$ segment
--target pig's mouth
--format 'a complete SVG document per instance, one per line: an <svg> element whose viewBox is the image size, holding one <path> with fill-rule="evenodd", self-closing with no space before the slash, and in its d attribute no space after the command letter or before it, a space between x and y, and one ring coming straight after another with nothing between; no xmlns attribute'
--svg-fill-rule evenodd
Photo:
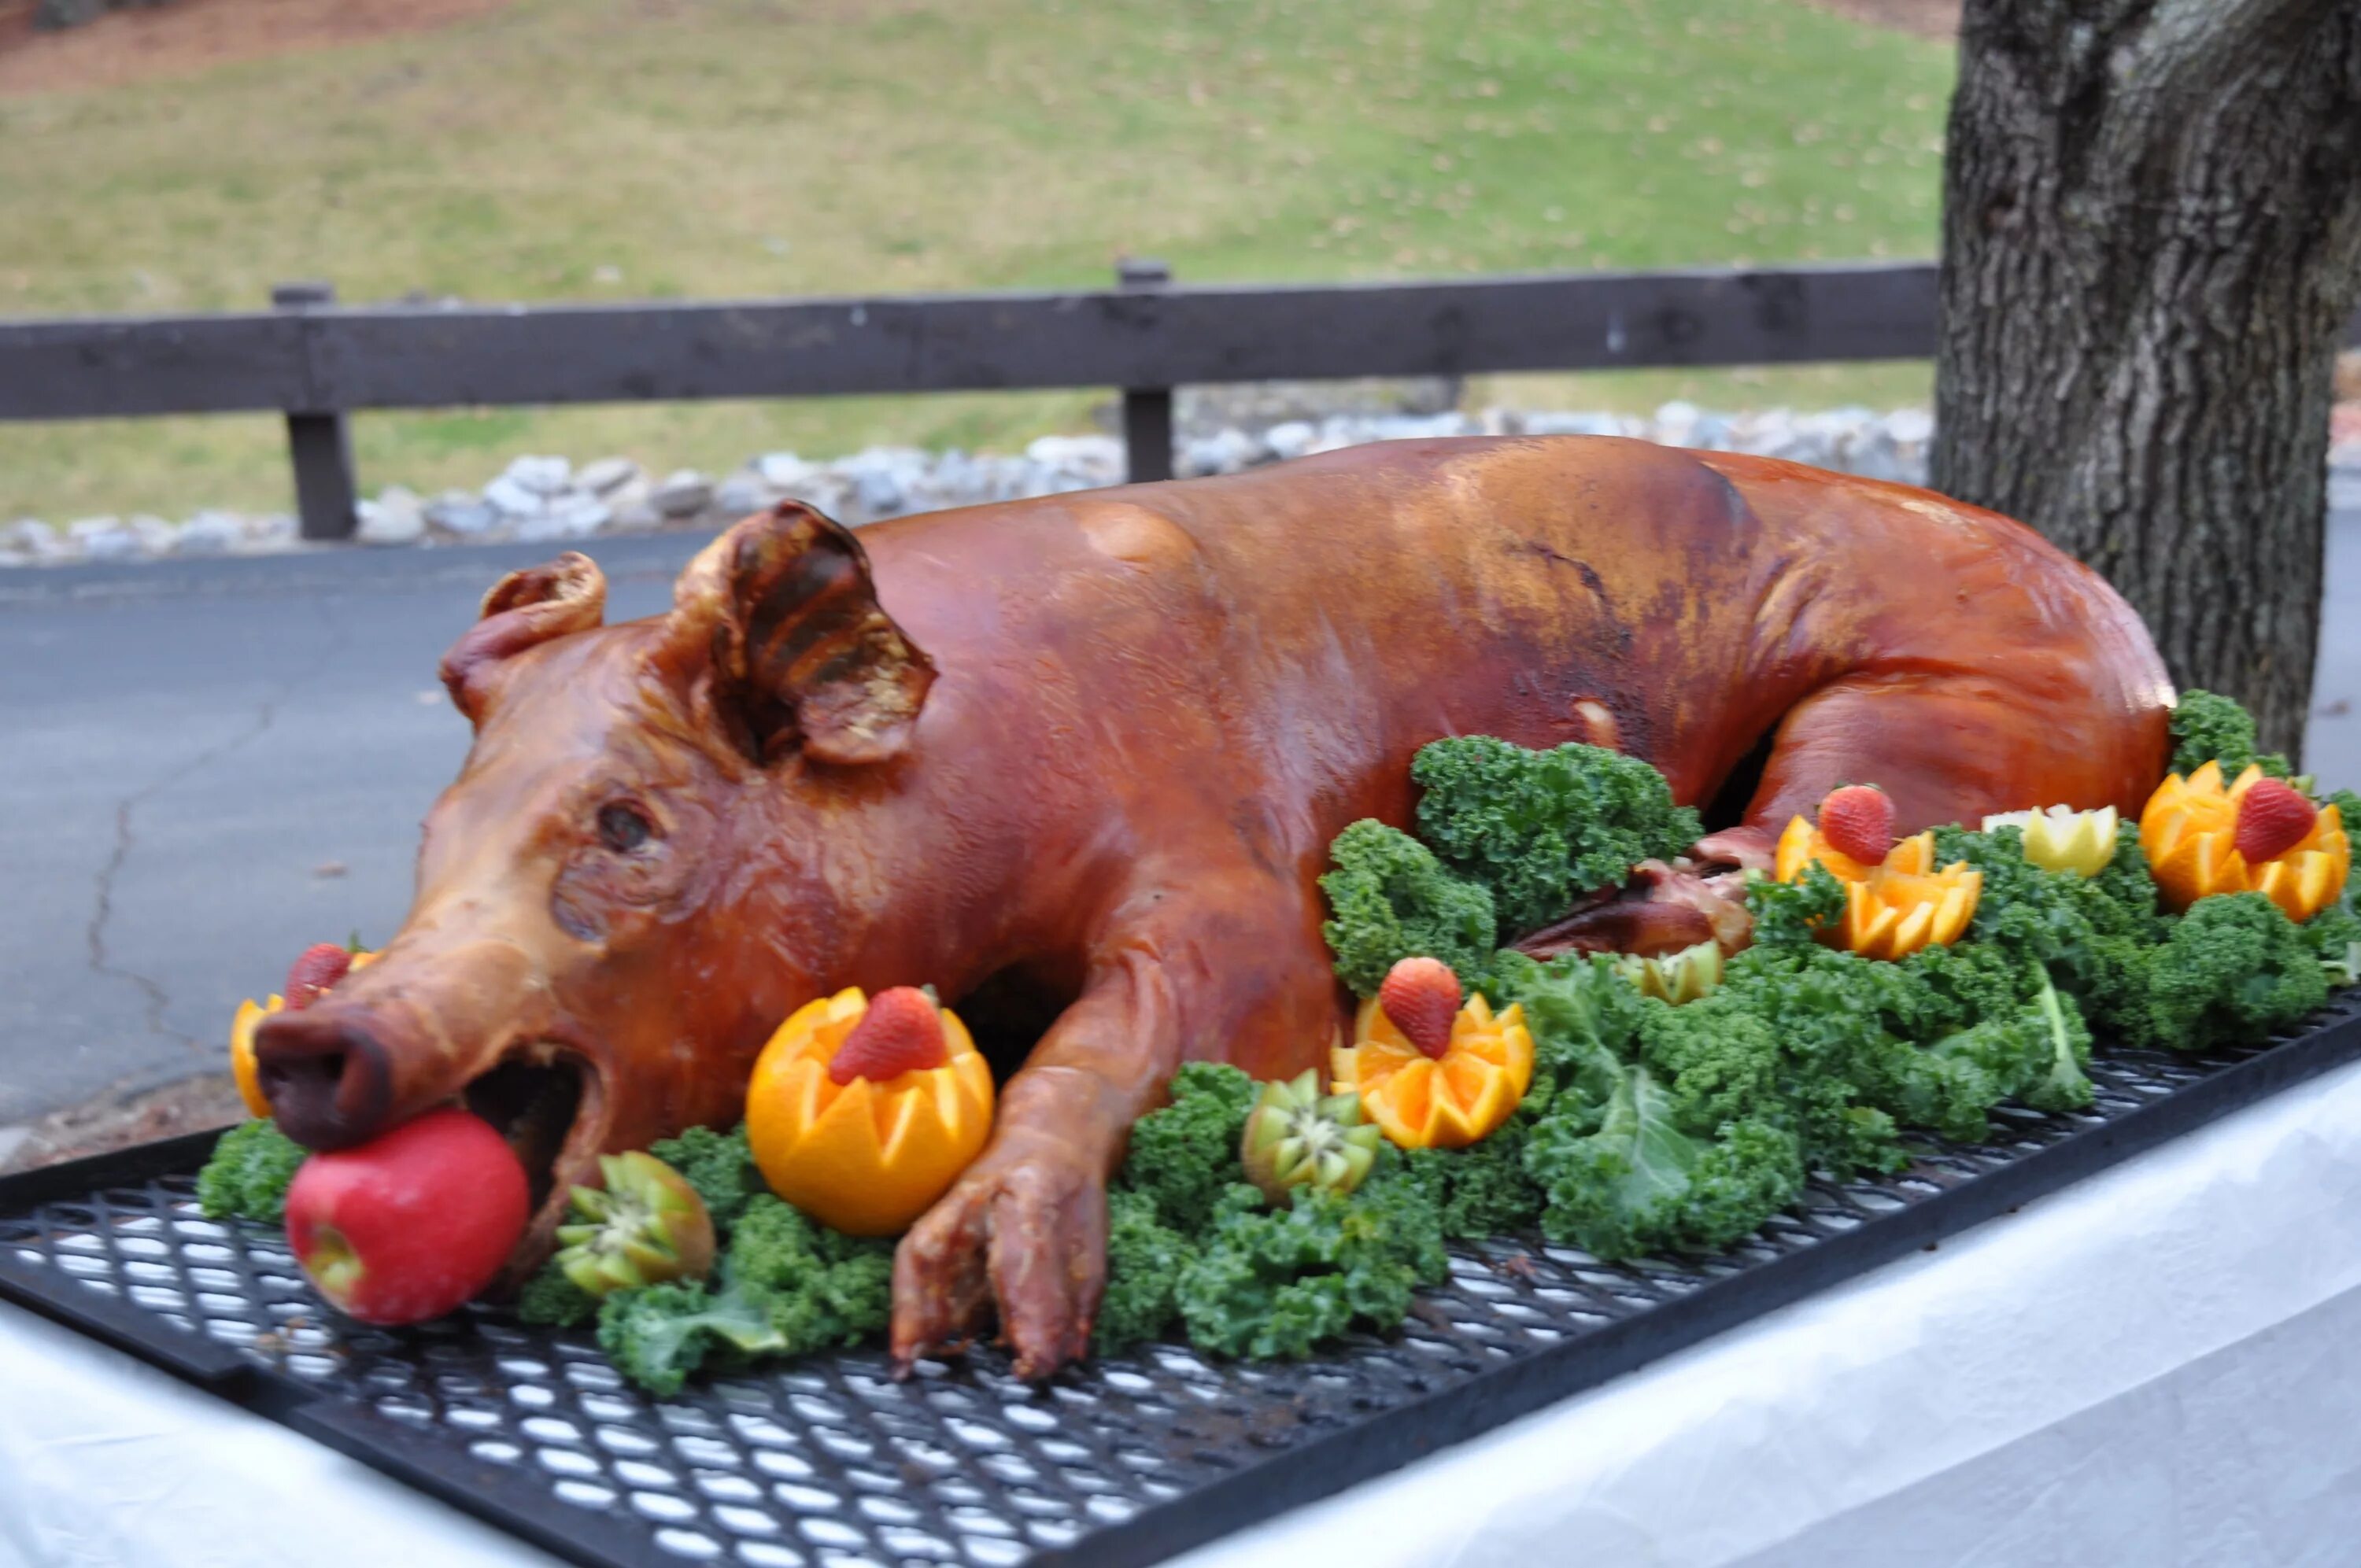
<svg viewBox="0 0 2361 1568"><path fill-rule="evenodd" d="M558 1041L544 1040L519 1046L466 1087L460 1097L467 1109L496 1128L518 1157L528 1177L532 1216L524 1234L493 1289L503 1295L521 1286L553 1250L555 1231L565 1218L573 1185L593 1183L607 1129L608 1105L601 1077L588 1057Z"/></svg>

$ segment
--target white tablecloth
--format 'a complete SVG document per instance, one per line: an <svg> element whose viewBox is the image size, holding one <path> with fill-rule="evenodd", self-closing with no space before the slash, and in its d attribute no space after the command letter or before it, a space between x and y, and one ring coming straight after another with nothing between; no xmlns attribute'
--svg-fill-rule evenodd
<svg viewBox="0 0 2361 1568"><path fill-rule="evenodd" d="M2361 1065L2294 1090L1963 1236L1414 1466L1190 1556L1189 1567L1477 1564L2002 1565L2350 1563L2361 1560ZM0 1308L0 1564L517 1564L550 1560L351 1461L22 1311Z"/></svg>

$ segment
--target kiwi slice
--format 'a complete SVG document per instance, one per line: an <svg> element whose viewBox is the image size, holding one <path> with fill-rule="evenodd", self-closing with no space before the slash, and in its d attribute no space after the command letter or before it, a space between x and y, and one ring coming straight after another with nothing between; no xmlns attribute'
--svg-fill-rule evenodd
<svg viewBox="0 0 2361 1568"><path fill-rule="evenodd" d="M703 1278L710 1270L715 1254L715 1232L705 1204L684 1177L649 1153L634 1151L598 1159L605 1190L577 1186L570 1191L574 1222L557 1229L557 1266L575 1285L593 1297L673 1280Z"/></svg>
<svg viewBox="0 0 2361 1568"><path fill-rule="evenodd" d="M1366 1123L1357 1094L1320 1095L1317 1070L1307 1070L1291 1081L1275 1080L1264 1084L1246 1123L1240 1155L1248 1179L1274 1205L1289 1202L1291 1189L1306 1185L1342 1195L1355 1190L1371 1170L1383 1134L1375 1124Z"/></svg>
<svg viewBox="0 0 2361 1568"><path fill-rule="evenodd" d="M1706 941L1671 954L1649 957L1624 954L1616 960L1620 970L1644 994L1658 997L1675 1005L1699 999L1717 989L1722 981L1723 955L1718 942Z"/></svg>

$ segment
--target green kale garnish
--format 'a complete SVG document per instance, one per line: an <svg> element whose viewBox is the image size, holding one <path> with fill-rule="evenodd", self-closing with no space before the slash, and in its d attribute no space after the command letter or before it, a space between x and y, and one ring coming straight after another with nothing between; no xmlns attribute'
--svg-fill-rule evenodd
<svg viewBox="0 0 2361 1568"><path fill-rule="evenodd" d="M1356 1325L1389 1331L1407 1314L1415 1285L1441 1283L1449 1267L1435 1214L1415 1185L1380 1174L1346 1197L1308 1187L1296 1189L1291 1208L1270 1210L1256 1189L1243 1184L1231 1188L1219 1201L1198 1258L1181 1273L1175 1295L1191 1343L1209 1351L1235 1356L1297 1358Z"/></svg>
<svg viewBox="0 0 2361 1568"><path fill-rule="evenodd" d="M699 1195L719 1233L726 1234L750 1199L769 1190L752 1160L743 1123L725 1133L704 1127L692 1127L675 1138L656 1141L647 1152L679 1173Z"/></svg>
<svg viewBox="0 0 2361 1568"><path fill-rule="evenodd" d="M286 1191L309 1151L284 1135L270 1118L259 1118L242 1123L225 1133L198 1175L196 1192L202 1212L211 1219L239 1217L275 1224L284 1220Z"/></svg>
<svg viewBox="0 0 2361 1568"><path fill-rule="evenodd" d="M1159 1223L1191 1237L1203 1230L1227 1186L1245 1179L1239 1153L1245 1123L1257 1087L1244 1071L1224 1065L1196 1062L1183 1065L1170 1082L1170 1104L1140 1118L1133 1126L1126 1157L1117 1179L1121 1187L1145 1196L1154 1206Z"/></svg>
<svg viewBox="0 0 2361 1568"><path fill-rule="evenodd" d="M2143 1006L2135 1015L2134 1042L2194 1051L2225 1044L2257 1042L2300 1021L2326 1003L2329 982L2314 937L2293 923L2265 894L2246 893L2200 898L2172 927L2163 945L2145 951Z"/></svg>
<svg viewBox="0 0 2361 1568"><path fill-rule="evenodd" d="M1565 916L1581 894L1624 884L1638 861L1684 854L1702 834L1697 812L1675 805L1664 776L1644 761L1577 742L1536 751L1491 737L1448 738L1422 747L1412 762L1412 777L1423 792L1417 809L1419 835L1449 869L1490 889L1501 932L1519 935Z"/></svg>
<svg viewBox="0 0 2361 1568"><path fill-rule="evenodd" d="M1685 1131L1677 1123L1677 1094L1643 1066L1621 1069L1612 1094L1595 1118L1551 1115L1533 1132L1525 1157L1528 1170L1543 1188L1547 1201L1540 1223L1544 1235L1612 1260L1681 1246L1721 1247L1745 1235L1799 1194L1805 1173L1799 1143L1792 1133L1755 1119L1730 1122L1708 1132Z"/></svg>
<svg viewBox="0 0 2361 1568"><path fill-rule="evenodd" d="M1118 1189L1110 1193L1105 1287L1093 1328L1093 1348L1103 1354L1161 1336L1172 1327L1179 1314L1176 1292L1179 1278L1197 1255L1192 1243L1158 1220L1155 1201L1145 1192Z"/></svg>
<svg viewBox="0 0 2361 1568"><path fill-rule="evenodd" d="M890 1320L891 1241L849 1237L821 1225L766 1192L751 1199L741 1210L717 1272L718 1288L672 1284L611 1293L598 1311L599 1344L631 1380L657 1394L675 1393L687 1376L716 1356L728 1365L752 1354L791 1355L856 1343L883 1331Z"/></svg>
<svg viewBox="0 0 2361 1568"><path fill-rule="evenodd" d="M749 1355L788 1352L791 1343L774 1322L763 1292L728 1288L715 1296L701 1284L665 1284L607 1296L598 1312L598 1343L620 1371L634 1384L661 1397L671 1396L718 1350Z"/></svg>
<svg viewBox="0 0 2361 1568"><path fill-rule="evenodd" d="M2285 755L2258 753L2257 725L2249 712L2234 698L2193 688L2180 693L2170 718L2170 732L2175 747L2169 771L2186 776L2209 761L2218 762L2226 784L2250 764L2258 764L2268 777L2290 778L2292 770Z"/></svg>
<svg viewBox="0 0 2361 1568"><path fill-rule="evenodd" d="M1492 896L1483 886L1448 872L1431 850L1406 833L1366 818L1346 828L1331 844L1333 869L1319 880L1334 913L1322 927L1340 977L1360 997L1375 995L1392 964L1406 957L1431 956L1453 967L1466 990L1481 990L1497 938Z"/></svg>
<svg viewBox="0 0 2361 1568"><path fill-rule="evenodd" d="M563 1327L577 1327L594 1319L598 1313L602 1299L590 1295L568 1277L554 1259L543 1266L522 1288L516 1305L518 1317L526 1323Z"/></svg>

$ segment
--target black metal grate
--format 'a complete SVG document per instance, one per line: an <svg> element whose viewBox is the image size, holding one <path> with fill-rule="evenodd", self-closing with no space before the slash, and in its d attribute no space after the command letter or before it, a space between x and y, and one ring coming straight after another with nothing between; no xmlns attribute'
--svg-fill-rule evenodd
<svg viewBox="0 0 2361 1568"><path fill-rule="evenodd" d="M1506 1241L1455 1249L1451 1282L1422 1296L1399 1336L1356 1340L1304 1365L1225 1365L1173 1345L1102 1361L1040 1388L1019 1383L989 1350L896 1382L882 1353L851 1352L709 1382L662 1401L627 1386L585 1333L530 1329L490 1309L405 1332L371 1331L324 1312L277 1232L204 1220L193 1201L194 1140L85 1164L100 1189L68 1188L65 1169L0 1184L0 1292L70 1320L588 1563L731 1562L769 1568L829 1564L1148 1561L1401 1464L1961 1228L2361 1052L2361 1008L2349 999L2296 1040L2199 1058L2110 1052L2092 1069L2098 1103L2084 1114L1995 1113L1996 1142L1974 1147L1930 1146L1895 1179L1813 1187L1803 1203L1730 1252L1693 1261L1606 1265L1576 1250Z"/></svg>

